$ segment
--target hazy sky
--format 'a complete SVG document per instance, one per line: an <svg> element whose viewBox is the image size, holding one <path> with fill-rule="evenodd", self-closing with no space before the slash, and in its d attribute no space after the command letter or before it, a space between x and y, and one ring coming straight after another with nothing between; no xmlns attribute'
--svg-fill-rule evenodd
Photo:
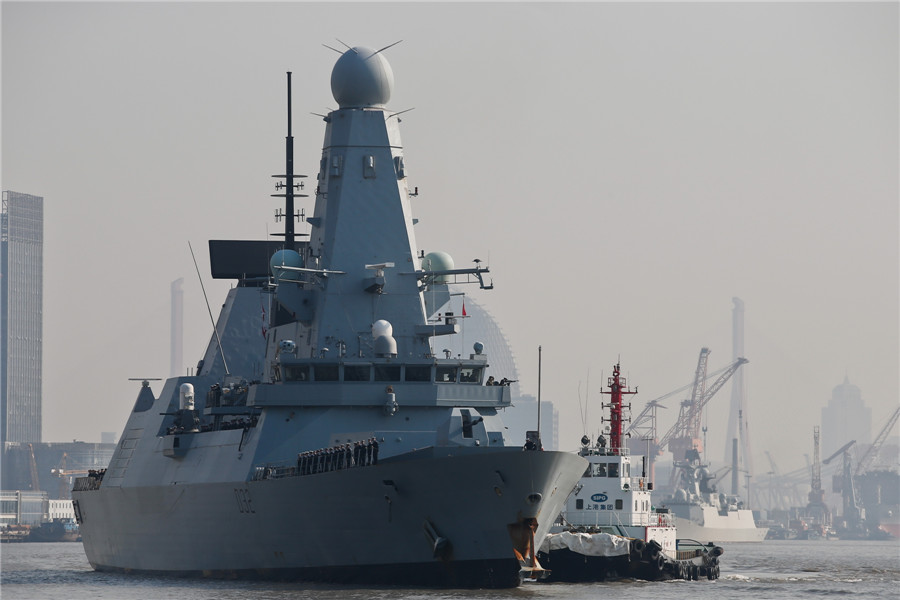
<svg viewBox="0 0 900 600"><path fill-rule="evenodd" d="M771 449L783 471L801 466L833 388L849 377L873 411L873 437L899 401L898 3L699 4L246 4L2 3L2 188L44 196L44 439L99 441L101 431L120 432L140 385L127 378L168 376L170 282L185 277L185 366L197 364L212 331L187 244L196 250L215 313L231 282L209 280L206 239L262 239L275 225L272 174L283 170L285 71L293 70L296 171L316 174L325 124L313 114L336 108L329 83L339 41L376 48L404 40L386 52L397 82L389 108L404 111L401 128L410 183L421 192L413 204L419 248L447 251L463 266L476 257L489 261L496 289L467 291L496 317L517 355L523 392L536 393L537 346L543 346L542 397L557 404L564 448L574 448L582 432L578 391L599 403L599 388L618 357L638 394L635 407L691 381L700 347L711 347L710 370L731 362L732 296L745 301L748 409L756 465L766 465L762 450ZM730 385L708 407L712 458L723 454ZM675 398L661 427L668 428L678 410Z"/></svg>

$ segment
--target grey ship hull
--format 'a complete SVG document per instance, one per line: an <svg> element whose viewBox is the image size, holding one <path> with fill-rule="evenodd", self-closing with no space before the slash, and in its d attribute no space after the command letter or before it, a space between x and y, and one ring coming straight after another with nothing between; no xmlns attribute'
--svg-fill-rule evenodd
<svg viewBox="0 0 900 600"><path fill-rule="evenodd" d="M110 487L73 493L80 506L85 549L90 564L97 570L225 577L257 577L336 581L356 581L451 586L504 587L519 585L520 564L514 550L514 538L524 519L537 518L535 540L538 545L577 480L579 457L559 452L524 452L515 448L473 453L460 448L441 458L431 449L372 466L318 474L257 481L127 487ZM445 552L436 554L433 541L425 531L430 530L451 543Z"/></svg>
<svg viewBox="0 0 900 600"><path fill-rule="evenodd" d="M704 543L713 542L719 544L737 542L763 542L768 531L767 527L757 527L750 509L728 510L725 514L721 514L716 507L708 505L690 505L670 503L669 507L677 517L678 537L682 539L693 539Z"/></svg>

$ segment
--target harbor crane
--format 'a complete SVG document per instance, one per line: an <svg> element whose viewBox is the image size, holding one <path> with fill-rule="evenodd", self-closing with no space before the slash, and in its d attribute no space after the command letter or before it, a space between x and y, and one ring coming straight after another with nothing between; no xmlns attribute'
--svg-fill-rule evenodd
<svg viewBox="0 0 900 600"><path fill-rule="evenodd" d="M811 488L808 494L808 503L806 507L806 516L810 524L818 528L822 534L831 527L832 521L831 511L825 502L825 493L821 483L820 437L820 429L817 425L813 427L814 457L810 467L811 483Z"/></svg>
<svg viewBox="0 0 900 600"><path fill-rule="evenodd" d="M775 461L770 452L766 449L765 454L767 458L771 469L769 473L768 499L768 507L785 510L789 510L791 505L790 499L793 491L784 479ZM760 488L761 484L757 484L757 493L760 493Z"/></svg>
<svg viewBox="0 0 900 600"><path fill-rule="evenodd" d="M900 406L894 412L867 451L859 461L854 473L854 477L858 476L868 471L876 459L881 448L900 416Z"/></svg>
<svg viewBox="0 0 900 600"><path fill-rule="evenodd" d="M896 492L887 491L892 488L887 482L893 471L895 479L896 464L877 463L880 450L900 417L900 407L897 407L886 421L883 427L857 464L853 477L854 489L858 496L860 504L865 512L865 524L870 539L879 539L885 535L888 529L882 525L892 516L892 509L888 507L890 502L884 502L884 498L896 497Z"/></svg>
<svg viewBox="0 0 900 600"><path fill-rule="evenodd" d="M700 436L702 409L741 366L749 361L745 358L739 358L723 369L712 375L721 373L711 386L707 386L707 369L708 357L711 351L707 348L701 348L693 383L667 395L649 402L638 417L634 419L626 434L630 434L634 452L642 452L637 445L646 443L651 481L655 478L654 464L656 459L667 445L676 460L682 460L688 450L695 449L701 453L703 449L703 442ZM682 401L678 418L670 430L658 440L656 434L656 408L665 408L658 401L691 388L691 398Z"/></svg>
<svg viewBox="0 0 900 600"><path fill-rule="evenodd" d="M707 390L706 383L706 366L709 350L705 348L700 352L691 398L682 402L678 418L675 424L661 439L659 443L660 449L668 444L668 449L677 460L684 457L687 450L695 449L699 452L703 452L703 443L700 437L700 430L702 411L705 406L741 365L750 362L744 358L738 358Z"/></svg>
<svg viewBox="0 0 900 600"><path fill-rule="evenodd" d="M34 448L32 443L28 443L29 455L29 467L31 483L31 490L36 491L40 490L40 485L35 456Z"/></svg>
<svg viewBox="0 0 900 600"><path fill-rule="evenodd" d="M842 455L843 463L842 471L840 476L835 476L833 480L834 484L833 489L841 492L843 509L842 515L843 525L842 537L853 537L862 536L867 534L864 522L865 515L863 510L861 510L852 476L851 461L849 449L855 444L857 440L852 440L843 446L827 459L821 462L826 465L837 456ZM841 488L837 489L838 480Z"/></svg>
<svg viewBox="0 0 900 600"><path fill-rule="evenodd" d="M67 469L67 461L68 455L64 452L59 464L56 468L51 469L51 474L59 479L58 499L69 499L72 485L72 478L76 476L83 476L88 474L88 470L84 469L74 470Z"/></svg>

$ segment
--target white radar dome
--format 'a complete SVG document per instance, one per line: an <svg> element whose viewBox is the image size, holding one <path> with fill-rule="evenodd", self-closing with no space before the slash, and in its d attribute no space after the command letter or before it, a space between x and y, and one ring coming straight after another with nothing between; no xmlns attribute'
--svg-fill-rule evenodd
<svg viewBox="0 0 900 600"><path fill-rule="evenodd" d="M426 271L439 271L452 270L454 267L454 262L452 258L447 252L435 251L425 255L422 260L422 268ZM440 284L450 283L448 276L440 276L435 278L434 282Z"/></svg>
<svg viewBox="0 0 900 600"><path fill-rule="evenodd" d="M297 281L300 277L300 273L298 272L283 268L284 267L303 268L303 260L299 253L293 250L283 249L274 253L270 260L270 269L273 276L278 280L290 280Z"/></svg>
<svg viewBox="0 0 900 600"><path fill-rule="evenodd" d="M384 336L376 337L374 341L374 350L376 355L382 357L392 357L397 355L397 344L393 337L386 335Z"/></svg>
<svg viewBox="0 0 900 600"><path fill-rule="evenodd" d="M372 336L376 339L380 337L392 337L392 326L390 322L382 319L375 322L372 326Z"/></svg>
<svg viewBox="0 0 900 600"><path fill-rule="evenodd" d="M390 100L394 83L393 72L383 54L362 46L358 46L346 51L338 60L333 69L331 77L331 86L333 96L341 108L383 106Z"/></svg>

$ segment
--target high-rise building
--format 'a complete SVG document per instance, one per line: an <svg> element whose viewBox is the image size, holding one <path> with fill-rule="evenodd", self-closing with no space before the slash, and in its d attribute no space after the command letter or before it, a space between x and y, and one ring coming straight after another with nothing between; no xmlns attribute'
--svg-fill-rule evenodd
<svg viewBox="0 0 900 600"><path fill-rule="evenodd" d="M41 442L42 354L43 213L43 197L9 191L2 191L2 261L0 277L0 295L2 299L2 335L0 341L2 356L0 363L0 393L2 397L2 427L0 431L1 442Z"/></svg>
<svg viewBox="0 0 900 600"><path fill-rule="evenodd" d="M860 388L850 382L846 376L844 382L833 389L832 397L827 406L822 409L821 445L823 458L829 456L851 440L855 440L859 448L872 443L871 429L872 425L871 407L866 407L862 399Z"/></svg>

